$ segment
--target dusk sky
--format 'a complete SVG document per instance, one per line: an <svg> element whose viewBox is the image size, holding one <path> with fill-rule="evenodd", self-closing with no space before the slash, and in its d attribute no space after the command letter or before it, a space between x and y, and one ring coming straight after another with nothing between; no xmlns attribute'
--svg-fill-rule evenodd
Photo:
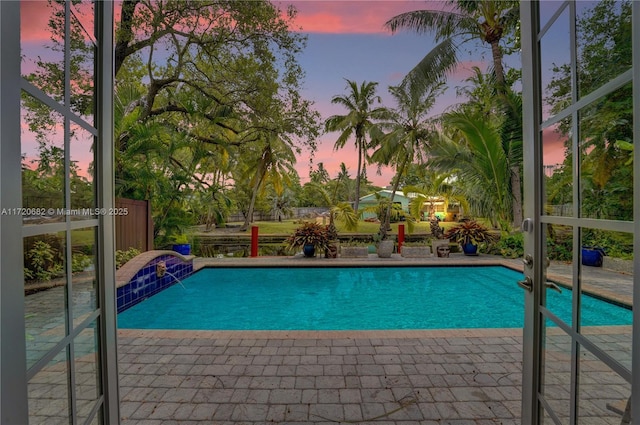
<svg viewBox="0 0 640 425"><path fill-rule="evenodd" d="M291 0L275 2L284 11L288 4L293 4L299 12L293 27L308 35L307 48L299 55L299 61L306 74L303 96L315 103L315 109L319 111L324 119L332 115L347 113L343 108L330 104L333 96L347 94L345 78L359 83L366 81L379 83L377 93L383 98L384 106L395 107L388 93L388 87L399 83L402 79L434 46L433 35L403 31L393 35L384 28L384 23L394 16L404 12L422 9L440 9L446 6L444 1L425 1L383 0L354 1ZM476 65L484 72L491 61L490 47L477 42L463 44L459 54L460 64L447 81L448 89L432 110L434 117L451 105L465 101L454 96L456 88L464 85L463 81L471 75L471 68ZM23 72L29 71L33 59L38 55L49 55L40 47L48 38L48 11L42 11L42 2L25 2L22 7L22 49L27 59L23 64ZM355 177L357 158L355 146L351 142L342 150L334 152L333 147L338 133L322 134L318 141L318 150L313 159L314 166L322 162L332 178L336 176L341 162L346 164L353 179ZM370 164L367 168L367 177L376 184L382 186L389 185L394 170L384 169L381 176L376 174L377 166ZM297 169L303 184L309 180L309 153L305 151L298 158ZM510 57L505 60L508 66L519 66L519 57ZM77 160L82 161L81 156L91 157L90 150L82 148L82 152L76 152ZM115 16L119 15L118 5Z"/></svg>
<svg viewBox="0 0 640 425"><path fill-rule="evenodd" d="M308 37L308 44L299 61L306 73L304 96L315 102L316 109L326 118L332 115L346 113L344 109L331 103L332 96L347 94L345 78L359 83L365 81L379 82L377 93L382 96L385 106L391 107L395 106L388 93L388 87L399 83L402 79L435 45L432 34L417 35L411 32L403 31L393 35L384 28L384 23L394 16L407 11L442 8L445 3L441 1L288 1L279 4L294 4L299 12L296 23ZM455 88L463 85L463 80L471 75L471 67L476 66L485 71L490 60L489 46L476 43L464 44L459 56L460 65L447 81L449 89L439 100L432 111L435 117L451 105L465 100L455 98ZM333 146L338 133L323 134L319 140L319 148L313 159L314 166L322 162L332 178L336 176L340 162L345 162L353 179L356 173L357 159L355 146L351 144L334 153ZM376 175L377 166L371 165L367 167L367 177L376 184L382 186L389 185L394 170L384 169L382 175ZM309 156L305 154L299 157L297 167L302 183L308 182Z"/></svg>

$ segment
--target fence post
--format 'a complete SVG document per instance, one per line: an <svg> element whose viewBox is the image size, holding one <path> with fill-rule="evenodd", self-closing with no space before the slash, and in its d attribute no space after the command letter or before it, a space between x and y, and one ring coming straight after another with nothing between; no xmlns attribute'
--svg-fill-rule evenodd
<svg viewBox="0 0 640 425"><path fill-rule="evenodd" d="M398 251L399 255L401 252L403 242L404 244L405 234L405 225L403 224L399 224L398 227Z"/></svg>
<svg viewBox="0 0 640 425"><path fill-rule="evenodd" d="M252 226L251 229L251 257L257 257L258 255L258 233L259 227L257 226Z"/></svg>

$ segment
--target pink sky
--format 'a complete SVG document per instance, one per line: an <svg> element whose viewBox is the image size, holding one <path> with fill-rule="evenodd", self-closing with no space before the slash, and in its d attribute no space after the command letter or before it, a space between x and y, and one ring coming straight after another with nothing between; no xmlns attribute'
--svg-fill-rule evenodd
<svg viewBox="0 0 640 425"><path fill-rule="evenodd" d="M402 79L434 45L433 38L430 34L419 35L405 31L392 35L383 26L386 21L397 14L423 8L442 8L446 2L436 1L346 1L295 0L276 2L283 10L287 4L293 4L299 11L292 28L308 35L308 48L300 54L300 62L306 74L303 95L314 102L323 119L335 114L344 114L346 111L330 102L333 96L345 94L346 78L355 81L359 84L364 81L375 81L379 83L377 93L384 99L384 106L395 107L386 91L390 85L398 84ZM435 117L451 105L465 101L455 97L455 88L464 85L463 80L470 76L472 67L477 66L485 72L490 54L488 46L468 44L460 53L460 64L447 81L449 88L432 110ZM313 158L314 165L322 162L333 178L337 174L341 161L346 164L352 177L355 177L357 157L355 147L351 143L336 153L332 149L338 134L322 134L318 140L318 149ZM22 3L22 29L23 47L39 45L48 40L47 27L49 13L42 13L42 9L48 5L40 1ZM379 186L388 185L394 173L391 169L383 169L382 175L376 175L377 166L370 164L367 168L369 179ZM308 181L309 163L310 159L308 151L299 156L296 167L303 183ZM551 154L551 146L545 152ZM554 161L546 158L544 163Z"/></svg>
<svg viewBox="0 0 640 425"><path fill-rule="evenodd" d="M395 107L388 93L388 87L399 83L402 79L431 49L435 44L430 34L419 35L404 31L394 35L384 28L384 22L399 14L424 8L437 9L445 6L445 2L392 1L292 1L298 10L294 26L309 36L307 49L299 57L306 74L304 95L315 102L315 106L325 119L332 115L347 113L340 107L330 103L333 96L346 94L346 79L360 83L364 81L374 81L379 83L377 93L383 97L384 106ZM314 165L322 162L332 178L336 176L342 161L347 165L351 176L355 177L357 166L357 152L353 143L334 153L333 148L338 133L322 134L318 141L318 149L313 158ZM460 52L460 64L448 79L449 88L432 110L435 117L451 105L464 101L455 97L455 87L463 85L463 80L470 76L472 67L477 66L484 71L487 67L486 55L490 55L489 48L484 48L485 58L480 54L466 54L466 50ZM378 186L388 186L395 172L391 169L383 167L381 176L376 174L377 165L368 165L367 177ZM306 152L298 157L297 169L303 183L308 181L309 163L309 154Z"/></svg>

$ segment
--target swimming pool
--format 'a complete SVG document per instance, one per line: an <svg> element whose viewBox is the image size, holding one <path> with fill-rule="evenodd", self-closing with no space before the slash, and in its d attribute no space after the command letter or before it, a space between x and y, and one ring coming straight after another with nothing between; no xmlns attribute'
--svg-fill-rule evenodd
<svg viewBox="0 0 640 425"><path fill-rule="evenodd" d="M524 293L516 283L523 275L504 266L473 267L265 268L217 268L203 269L183 281L184 287L176 284L117 315L119 328L147 329L228 330L353 330L485 328L517 328L523 326ZM583 326L631 324L631 311L591 297L583 297ZM564 289L562 295L548 290L549 304L562 319L569 321L571 314L570 291Z"/></svg>

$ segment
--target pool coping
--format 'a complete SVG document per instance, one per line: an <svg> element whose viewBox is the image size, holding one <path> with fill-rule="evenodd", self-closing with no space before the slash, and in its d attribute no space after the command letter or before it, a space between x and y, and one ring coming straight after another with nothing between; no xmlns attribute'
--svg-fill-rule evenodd
<svg viewBox="0 0 640 425"><path fill-rule="evenodd" d="M523 328L468 328L466 329L383 330L298 330L176 330L144 329L119 329L118 334L123 337L143 338L147 337L156 338L179 339L189 338L198 339L311 339L373 339L377 338L388 339L433 338L502 337L508 336L522 337Z"/></svg>
<svg viewBox="0 0 640 425"><path fill-rule="evenodd" d="M118 329L119 337L138 338L186 339L217 339L232 340L247 339L254 340L258 339L299 340L321 340L330 339L334 340L347 339L397 339L450 338L454 339L479 338L522 337L523 328L466 328L462 329L426 329L404 330L268 330L174 330L152 329ZM590 334L630 334L631 325L614 325L610 326L593 326L588 328ZM549 327L544 331L549 335L566 335L562 329L555 327Z"/></svg>

